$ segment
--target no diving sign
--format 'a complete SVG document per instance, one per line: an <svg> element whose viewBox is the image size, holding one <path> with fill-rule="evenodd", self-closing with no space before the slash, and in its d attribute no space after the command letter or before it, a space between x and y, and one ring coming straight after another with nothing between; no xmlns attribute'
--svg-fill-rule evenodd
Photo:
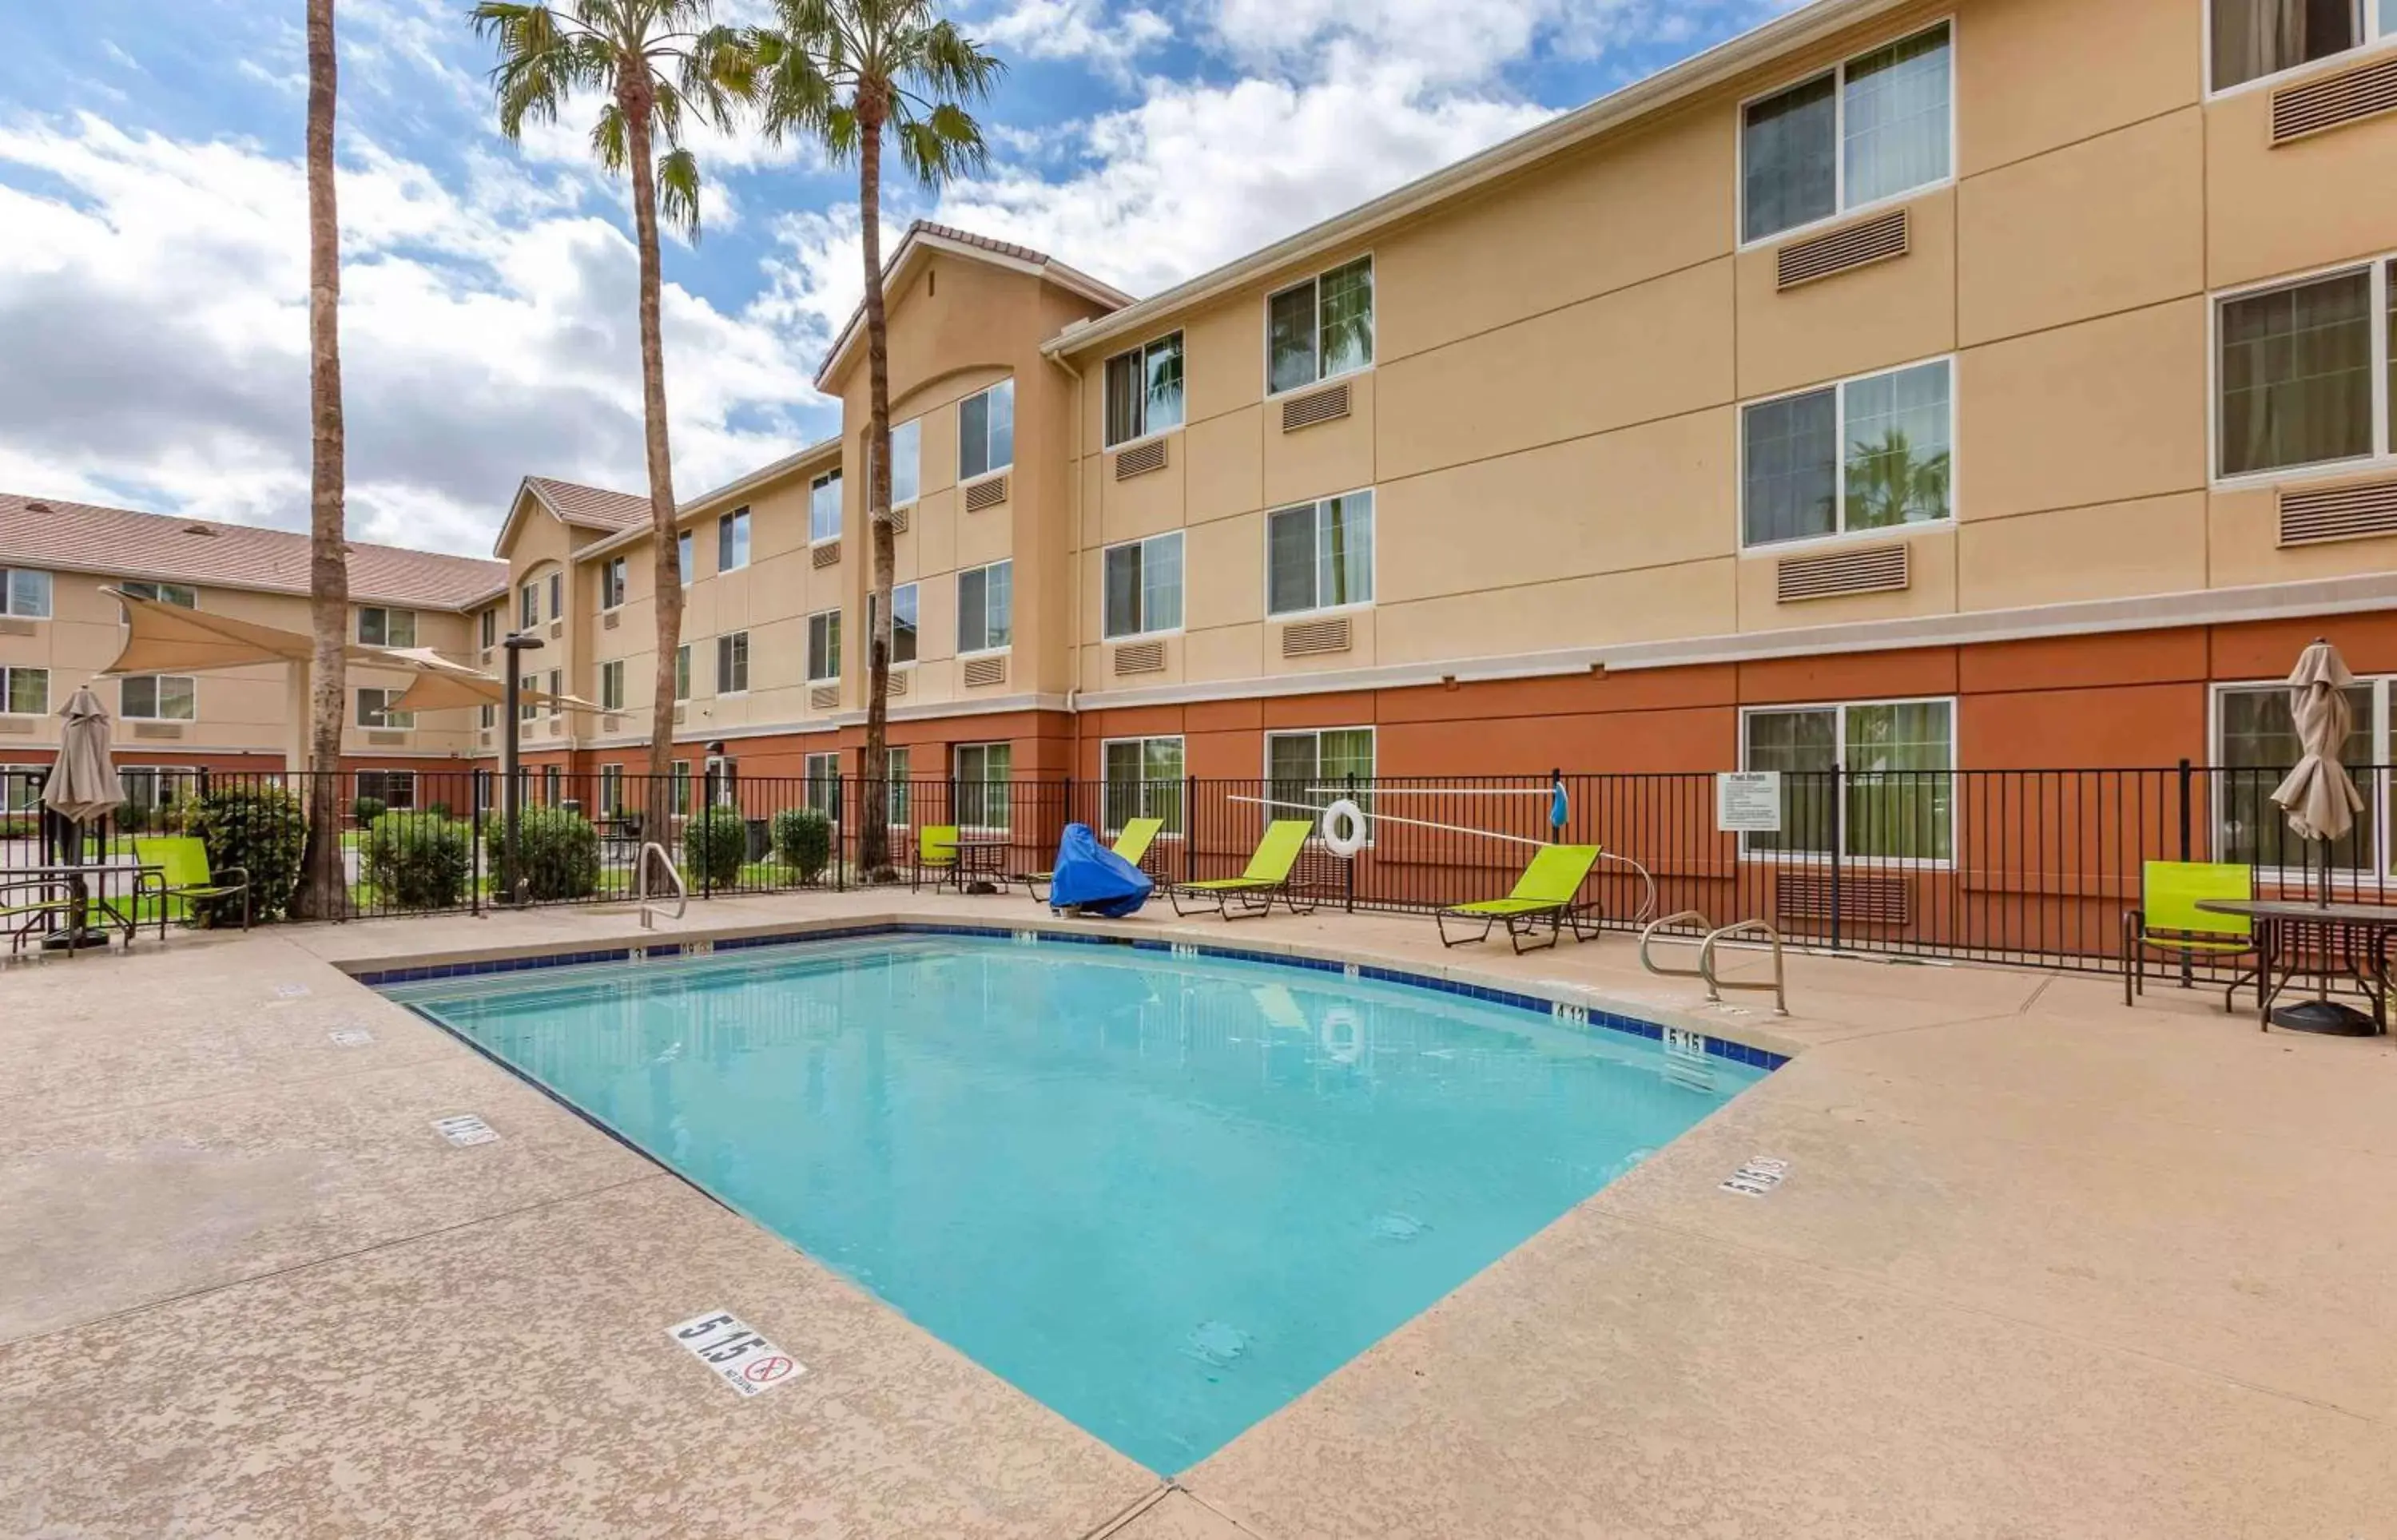
<svg viewBox="0 0 2397 1540"><path fill-rule="evenodd" d="M806 1368L729 1312L712 1311L669 1328L670 1336L690 1350L740 1395L750 1398L806 1373Z"/></svg>

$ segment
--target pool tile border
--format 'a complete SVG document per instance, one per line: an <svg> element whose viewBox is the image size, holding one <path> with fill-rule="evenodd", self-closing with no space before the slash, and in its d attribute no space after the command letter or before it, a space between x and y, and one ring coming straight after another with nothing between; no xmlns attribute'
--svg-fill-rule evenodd
<svg viewBox="0 0 2397 1540"><path fill-rule="evenodd" d="M1520 991L1370 963L1352 963L1314 956L1146 936L918 921L892 921L714 938L689 942L661 942L364 971L351 976L369 988L564 967L794 946L891 935L936 935L1013 941L1029 936L1035 945L1079 945L1172 952L1186 947L1195 955L1299 968L1454 995L1529 1012L1563 1025L1559 1001ZM1691 1029L1705 1055L1771 1072L1789 1063L1789 1055ZM1660 1042L1667 1040L1666 1026L1594 1005L1582 1006L1587 1026Z"/></svg>

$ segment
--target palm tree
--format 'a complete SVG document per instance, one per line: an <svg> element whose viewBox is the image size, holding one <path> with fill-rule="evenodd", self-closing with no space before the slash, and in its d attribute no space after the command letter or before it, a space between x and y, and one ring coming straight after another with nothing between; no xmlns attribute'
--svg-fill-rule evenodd
<svg viewBox="0 0 2397 1540"><path fill-rule="evenodd" d="M796 132L818 140L837 161L855 161L859 174L869 391L866 503L872 544L872 601L867 658L866 791L861 810L860 865L876 881L890 878L887 726L889 673L892 651L894 552L891 511L890 391L880 235L881 159L885 131L894 136L904 169L928 191L984 165L987 151L981 128L962 104L984 99L1003 71L1002 63L933 11L931 0L775 0L776 25L751 33L766 133L773 139Z"/></svg>
<svg viewBox="0 0 2397 1540"><path fill-rule="evenodd" d="M338 75L333 0L307 0L305 31L308 79L305 150L309 217L312 458L310 596L313 632L306 842L297 907L303 917L334 918L341 911L346 890L341 839L338 783L346 699L345 655L349 607L345 540L345 438L339 347L340 255L334 153Z"/></svg>
<svg viewBox="0 0 2397 1540"><path fill-rule="evenodd" d="M663 360L659 218L662 211L693 242L699 237L701 178L696 157L681 141L686 121L692 113L729 132L736 102L749 97L752 76L742 33L712 22L712 0L561 0L556 4L482 0L469 13L478 37L496 39L501 60L492 73L501 132L515 142L529 121L555 122L568 99L582 92L602 99L590 137L594 153L607 172L630 176L638 260L638 299L646 456L653 534L657 648L644 828L662 832L670 815L675 668L683 612Z"/></svg>

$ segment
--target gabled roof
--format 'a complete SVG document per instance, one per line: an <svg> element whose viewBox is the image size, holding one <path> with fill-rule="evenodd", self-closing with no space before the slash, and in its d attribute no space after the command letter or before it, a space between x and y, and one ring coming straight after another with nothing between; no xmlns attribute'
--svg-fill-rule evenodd
<svg viewBox="0 0 2397 1540"><path fill-rule="evenodd" d="M301 533L0 493L0 566L12 564L129 578L305 595L309 589L310 539ZM502 563L354 542L347 547L351 598L358 602L459 611L506 587L508 569Z"/></svg>
<svg viewBox="0 0 2397 1540"><path fill-rule="evenodd" d="M526 476L494 540L493 552L503 557L515 538L528 498L569 526L613 534L648 522L650 511L649 498L542 476Z"/></svg>
<svg viewBox="0 0 2397 1540"><path fill-rule="evenodd" d="M886 294L903 285L906 273L917 261L936 250L1011 270L1031 273L1111 310L1134 303L1133 297L1032 248L919 219L912 222L883 266L882 280ZM863 330L864 309L862 300L832 345L813 379L821 391Z"/></svg>
<svg viewBox="0 0 2397 1540"><path fill-rule="evenodd" d="M732 481L680 501L677 511L677 525L712 507L721 507L796 471L840 468L841 441L837 436L825 439L742 475ZM645 501L642 520L606 538L585 545L573 552L572 561L581 562L607 556L636 543L648 535L649 527Z"/></svg>

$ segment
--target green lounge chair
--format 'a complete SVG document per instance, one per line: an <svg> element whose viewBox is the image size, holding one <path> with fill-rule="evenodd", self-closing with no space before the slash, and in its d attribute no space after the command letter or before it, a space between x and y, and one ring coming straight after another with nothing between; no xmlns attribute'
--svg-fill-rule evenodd
<svg viewBox="0 0 2397 1540"><path fill-rule="evenodd" d="M1545 924L1548 938L1540 947L1554 948L1568 924L1578 941L1599 934L1597 923L1582 919L1583 906L1575 902L1580 889L1602 851L1597 845L1548 845L1536 854L1506 897L1452 906L1438 912L1435 923L1445 948L1487 940L1493 929L1503 923L1516 953L1528 949L1523 938L1536 935ZM1451 939L1445 933L1445 920L1482 921L1481 932Z"/></svg>
<svg viewBox="0 0 2397 1540"><path fill-rule="evenodd" d="M2126 910L2122 917L2122 958L2126 1007L2134 1002L2134 991L2144 993L2144 953L2150 949L2175 954L2183 959L2241 957L2256 953L2252 923L2247 916L2215 913L2196 908L2203 900L2246 900L2255 897L2254 869L2244 864L2150 861L2143 863L2141 908ZM2252 967L2235 976L2225 991L2225 1010L2229 1010L2239 987L2256 975Z"/></svg>
<svg viewBox="0 0 2397 1540"><path fill-rule="evenodd" d="M1164 819L1157 817L1136 817L1127 821L1111 847L1113 854L1137 868L1163 827ZM1025 883L1036 902L1045 904L1048 900L1048 889L1053 879L1053 871L1019 874L1017 880Z"/></svg>
<svg viewBox="0 0 2397 1540"><path fill-rule="evenodd" d="M22 948L28 938L54 918L64 920L74 907L60 879L44 878L0 882L0 928L6 928L10 936L10 951L14 953Z"/></svg>
<svg viewBox="0 0 2397 1540"><path fill-rule="evenodd" d="M154 901L162 937L168 919L188 923L192 899L242 898L242 929L251 927L250 875L242 868L229 868L222 873L212 872L204 843L198 836L138 836L133 840L136 861L147 870L138 882L137 912L146 918L147 906Z"/></svg>
<svg viewBox="0 0 2397 1540"><path fill-rule="evenodd" d="M1182 883L1172 885L1168 895L1178 916L1207 912L1208 902L1227 921L1245 915L1268 914L1277 896L1294 914L1313 912L1311 904L1303 909L1291 896L1290 884L1298 856L1315 827L1311 819L1287 819L1271 822L1241 877ZM1203 901L1196 908L1185 910L1180 899L1186 893Z"/></svg>
<svg viewBox="0 0 2397 1540"><path fill-rule="evenodd" d="M936 894L943 882L957 878L959 859L959 827L952 825L936 826L927 825L919 828L917 857L911 877L911 889L920 886L929 871Z"/></svg>

